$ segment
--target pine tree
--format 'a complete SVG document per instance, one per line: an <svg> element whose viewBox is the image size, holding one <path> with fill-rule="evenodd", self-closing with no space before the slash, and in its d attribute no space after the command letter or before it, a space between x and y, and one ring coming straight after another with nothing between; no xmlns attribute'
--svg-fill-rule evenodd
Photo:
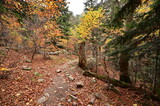
<svg viewBox="0 0 160 106"><path fill-rule="evenodd" d="M87 11L91 8L93 8L97 5L97 1L99 0L88 0L83 4L85 5L85 9L83 10Z"/></svg>
<svg viewBox="0 0 160 106"><path fill-rule="evenodd" d="M133 27L129 30L125 30L123 36L118 36L109 43L110 47L117 47L117 49L111 53L111 55L120 54L128 54L122 57L128 57L128 59L122 59L121 62L125 62L123 63L127 64L123 66L128 67L128 62L131 57L135 57L134 53L135 54L136 52L140 53L138 55L139 57L143 57L147 54L156 53L152 51L159 51L159 49L157 49L159 46L160 45L158 36L157 31L160 30L160 8L160 0L155 0L150 6L150 10L146 12L143 14L139 15L136 10L143 4L144 4L148 1L144 2L140 1L142 0L130 0L123 6L120 9L112 21L113 24L119 26L117 25L121 25L118 23L123 23L124 20L128 19L129 16L131 16L131 14L135 14L134 16L134 20L139 20L136 22L133 21L128 24L127 27ZM123 70L128 70L128 68L124 69L121 70L125 71ZM121 58L121 56L119 57ZM127 82L126 80L125 82ZM137 13L134 13L135 12Z"/></svg>
<svg viewBox="0 0 160 106"><path fill-rule="evenodd" d="M61 18L60 16L57 23L58 24L62 32L65 36L65 37L69 36L69 30L71 26L71 23L70 25L69 20L72 14L68 9L67 3L66 0L64 0L64 2L59 5L63 5L60 9L61 14Z"/></svg>

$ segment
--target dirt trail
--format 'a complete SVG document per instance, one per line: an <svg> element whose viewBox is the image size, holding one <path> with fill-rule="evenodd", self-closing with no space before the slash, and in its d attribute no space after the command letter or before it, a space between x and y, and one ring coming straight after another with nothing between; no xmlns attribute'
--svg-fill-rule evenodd
<svg viewBox="0 0 160 106"><path fill-rule="evenodd" d="M53 76L52 81L52 83L50 87L46 89L45 88L44 94L39 100L43 98L44 97L47 99L45 100L44 101L44 102L43 101L43 100L39 102L42 102L43 102L43 103L41 103L42 105L47 106L57 106L57 105L61 106L61 104L63 101L64 103L69 93L70 92L71 92L70 88L69 90L70 86L69 80L67 76L69 75L72 76L73 72L71 72L71 71L73 67L71 69L70 65L75 62L77 62L77 60L70 60L70 61L62 65L56 66L54 70L55 70L54 75L55 75L57 76ZM58 69L61 72L57 72Z"/></svg>

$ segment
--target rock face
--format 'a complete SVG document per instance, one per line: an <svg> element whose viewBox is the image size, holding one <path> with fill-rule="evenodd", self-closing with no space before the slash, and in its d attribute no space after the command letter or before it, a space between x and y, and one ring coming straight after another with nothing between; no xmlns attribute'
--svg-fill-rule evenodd
<svg viewBox="0 0 160 106"><path fill-rule="evenodd" d="M83 88L84 85L83 82L77 82L76 84L77 88Z"/></svg>

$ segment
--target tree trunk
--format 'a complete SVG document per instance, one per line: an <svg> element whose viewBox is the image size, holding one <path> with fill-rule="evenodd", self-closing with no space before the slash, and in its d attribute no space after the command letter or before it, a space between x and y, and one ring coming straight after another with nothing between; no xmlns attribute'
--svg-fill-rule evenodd
<svg viewBox="0 0 160 106"><path fill-rule="evenodd" d="M120 55L119 67L120 65L120 81L125 81L123 82L131 83L131 81L129 77L128 70L129 62L128 64L129 59L127 54L123 53Z"/></svg>
<svg viewBox="0 0 160 106"><path fill-rule="evenodd" d="M86 43L84 41L80 43L79 50L79 61L78 66L83 69L86 70L87 68L87 60L86 56L85 45Z"/></svg>
<svg viewBox="0 0 160 106"><path fill-rule="evenodd" d="M32 55L31 60L33 60L35 55L37 51L37 45L35 41L36 40L33 40L34 46L34 50Z"/></svg>
<svg viewBox="0 0 160 106"><path fill-rule="evenodd" d="M45 35L45 40L43 49L44 55L44 57L42 58L46 59L46 37Z"/></svg>
<svg viewBox="0 0 160 106"><path fill-rule="evenodd" d="M129 63L129 55L127 51L124 53L124 52L120 54L119 67L120 65L120 80L128 83L131 83L131 81L129 77L128 69ZM132 29L130 26L130 24L133 20L133 14L131 14L126 18L125 27L125 31L128 31ZM130 43L131 39L128 41L123 43L126 43L121 46L123 46L128 45L126 44Z"/></svg>
<svg viewBox="0 0 160 106"><path fill-rule="evenodd" d="M152 92L155 93L156 87L156 82L157 76L158 64L158 59L159 53L157 49L156 58L155 69L153 82L153 88Z"/></svg>

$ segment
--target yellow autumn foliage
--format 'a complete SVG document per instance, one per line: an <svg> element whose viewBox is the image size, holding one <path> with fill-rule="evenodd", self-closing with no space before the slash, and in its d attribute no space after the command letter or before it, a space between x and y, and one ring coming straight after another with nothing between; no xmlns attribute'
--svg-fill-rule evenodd
<svg viewBox="0 0 160 106"><path fill-rule="evenodd" d="M153 0L147 0L149 1L143 0L142 1L142 5L137 9L137 13L146 13L151 10L150 5L152 5L154 3Z"/></svg>
<svg viewBox="0 0 160 106"><path fill-rule="evenodd" d="M78 38L83 39L89 39L92 31L94 29L92 28L99 27L100 27L101 23L102 25L102 20L104 17L104 12L103 8L99 8L98 10L94 10L90 9L90 11L87 11L81 19L81 21L79 25L75 26L77 28L75 28L78 35Z"/></svg>

